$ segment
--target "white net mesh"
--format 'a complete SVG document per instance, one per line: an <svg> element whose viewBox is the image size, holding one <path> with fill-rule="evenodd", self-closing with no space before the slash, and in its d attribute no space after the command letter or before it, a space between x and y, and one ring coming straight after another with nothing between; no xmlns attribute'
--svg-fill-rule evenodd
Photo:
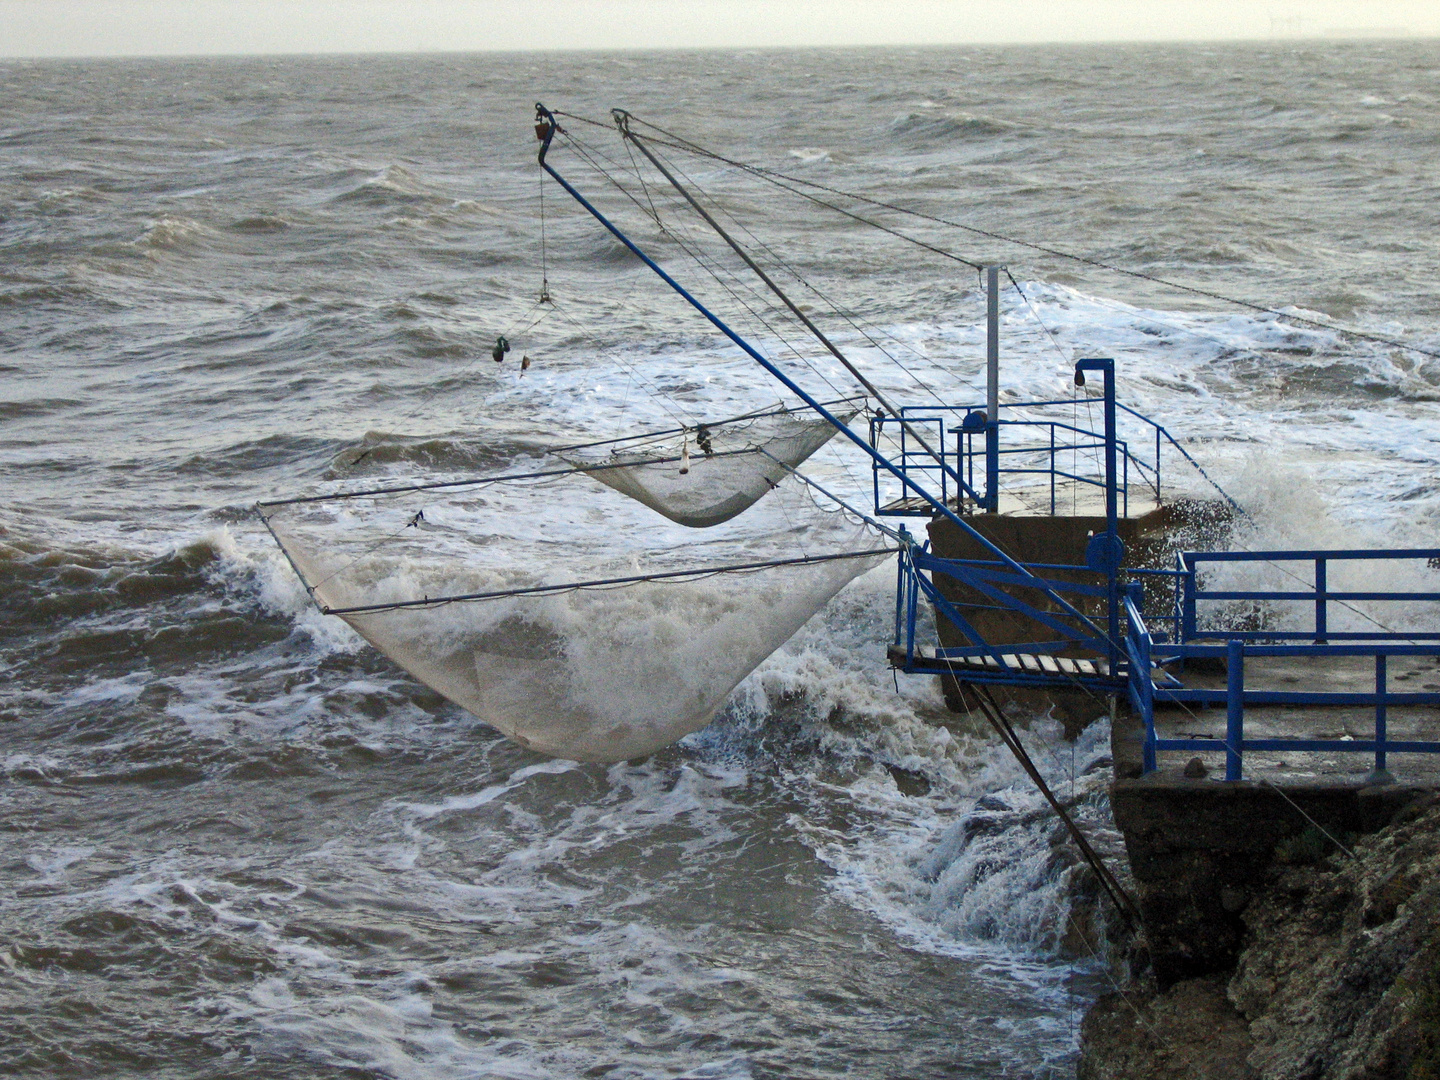
<svg viewBox="0 0 1440 1080"><path fill-rule="evenodd" d="M602 452L560 454L565 461L582 469L605 465L587 474L683 526L706 528L725 522L752 506L787 475L786 466L797 467L837 433L827 421L779 413L756 417L741 423L729 422L646 445L642 451L631 446ZM852 407L837 415L846 423L856 412Z"/></svg>
<svg viewBox="0 0 1440 1080"><path fill-rule="evenodd" d="M882 555L553 593L344 614L354 630L421 681L529 748L554 756L605 762L647 755L706 725L737 684L851 580L884 559ZM418 505L416 495L290 505L266 511L271 528L322 606L335 609L873 548L882 546L870 530L842 513L822 513L796 479L783 481L753 531L726 528L705 543L574 476L558 481L508 482Z"/></svg>

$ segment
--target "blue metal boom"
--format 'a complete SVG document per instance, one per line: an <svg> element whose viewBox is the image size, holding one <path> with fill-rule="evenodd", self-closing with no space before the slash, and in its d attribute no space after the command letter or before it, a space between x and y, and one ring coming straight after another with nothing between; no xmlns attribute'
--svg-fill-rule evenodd
<svg viewBox="0 0 1440 1080"><path fill-rule="evenodd" d="M922 487L846 425L698 300L591 203L546 160L555 134L561 130L552 113L537 102L537 133L542 141L537 159L542 169L560 184L566 192L674 291L777 380L905 486L932 506L937 514L948 519L1014 571L1030 581L1069 614L1092 626L1088 617L1033 575L1021 564L966 522L941 500Z"/></svg>

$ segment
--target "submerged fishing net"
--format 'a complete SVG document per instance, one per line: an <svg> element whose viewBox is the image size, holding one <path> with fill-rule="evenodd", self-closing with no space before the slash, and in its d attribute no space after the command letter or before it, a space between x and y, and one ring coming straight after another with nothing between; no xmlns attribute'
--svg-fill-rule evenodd
<svg viewBox="0 0 1440 1080"><path fill-rule="evenodd" d="M729 421L676 434L661 441L650 441L641 449L632 444L583 452L562 452L558 455L568 463L588 470L592 477L682 525L704 529L729 520L756 503L788 474L786 466L797 467L837 433L829 422L782 411L753 417L741 422ZM837 414L846 423L857 410L849 408Z"/></svg>
<svg viewBox="0 0 1440 1080"><path fill-rule="evenodd" d="M321 607L336 612L368 641L420 680L530 749L565 758L608 762L647 755L706 725L737 684L850 581L885 558L871 529L842 512L823 512L797 479L783 480L753 528L724 527L704 543L573 475L489 484L448 497L388 496L266 506L266 522ZM442 598L677 572L685 577L630 581L623 584L435 603ZM872 554L716 573L718 567L859 551Z"/></svg>

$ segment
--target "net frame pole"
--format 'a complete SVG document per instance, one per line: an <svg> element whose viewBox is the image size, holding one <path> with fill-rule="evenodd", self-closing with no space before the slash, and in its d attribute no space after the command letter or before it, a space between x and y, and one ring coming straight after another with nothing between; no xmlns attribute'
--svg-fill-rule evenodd
<svg viewBox="0 0 1440 1080"><path fill-rule="evenodd" d="M781 567L806 566L846 560L887 556L895 552L896 548L878 548L859 551L690 569L508 589L373 604L332 607L316 602L322 614L340 616L441 606L450 604L611 588L633 584L680 580L698 580L728 573L746 573ZM316 587L306 585L313 598Z"/></svg>

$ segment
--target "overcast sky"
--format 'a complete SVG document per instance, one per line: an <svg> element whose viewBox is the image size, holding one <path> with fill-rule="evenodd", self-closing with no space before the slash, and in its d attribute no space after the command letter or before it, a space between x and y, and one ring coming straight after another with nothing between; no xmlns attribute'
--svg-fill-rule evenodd
<svg viewBox="0 0 1440 1080"><path fill-rule="evenodd" d="M993 0L0 0L0 56L47 56L653 48L1195 39L1265 39L1275 37L1440 36L1440 0L1121 0L1027 0L1019 4Z"/></svg>

